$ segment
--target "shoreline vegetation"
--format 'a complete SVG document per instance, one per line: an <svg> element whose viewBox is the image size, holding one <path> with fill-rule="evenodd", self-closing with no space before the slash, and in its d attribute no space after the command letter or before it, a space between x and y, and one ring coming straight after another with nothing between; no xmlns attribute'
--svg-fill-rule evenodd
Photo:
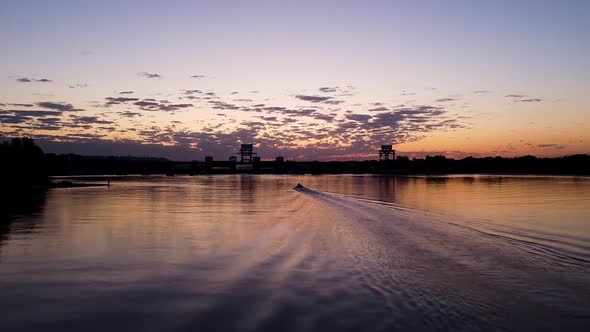
<svg viewBox="0 0 590 332"><path fill-rule="evenodd" d="M239 174L243 173L264 174L372 174L395 175L494 174L568 175L590 175L590 155L583 154L552 158L540 158L528 156L510 158L494 157L453 159L442 156L427 156L423 159L411 159L405 156L397 156L394 160L380 161L375 160L357 161L317 161L305 162L285 161L281 158L273 161L256 161L248 163L242 163L234 161L214 161L210 159L204 162L200 161L180 162L163 158L99 156L83 156L72 154L60 154L44 153L31 138L23 137L0 143L0 176L3 193L58 188L96 186L108 186L108 177L104 183L85 183L70 179L58 181L49 176L87 176L100 174L123 175L154 175L159 174L176 175L223 174Z"/></svg>
<svg viewBox="0 0 590 332"><path fill-rule="evenodd" d="M20 138L14 138L9 141L0 142L0 187L1 185L0 195L9 202L15 201L10 198L21 199L25 196L34 195L51 188L65 188L78 187L101 186L107 186L107 184L95 183L75 182L68 180L54 181L50 179L50 165L48 155L43 152L41 148L37 146L31 138L25 137Z"/></svg>

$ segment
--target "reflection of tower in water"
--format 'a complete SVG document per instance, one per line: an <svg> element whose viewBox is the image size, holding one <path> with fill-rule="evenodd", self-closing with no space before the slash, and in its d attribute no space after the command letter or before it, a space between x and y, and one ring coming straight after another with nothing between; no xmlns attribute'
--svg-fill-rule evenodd
<svg viewBox="0 0 590 332"><path fill-rule="evenodd" d="M256 210L254 207L255 201L256 203L258 184L258 180L256 176L246 175L241 175L239 184L240 190L240 203L243 213L248 214L255 214Z"/></svg>
<svg viewBox="0 0 590 332"><path fill-rule="evenodd" d="M387 202L394 203L396 202L396 192L395 188L397 179L395 177L387 176L381 176L376 178L379 184L378 189L375 194L376 195L376 199Z"/></svg>

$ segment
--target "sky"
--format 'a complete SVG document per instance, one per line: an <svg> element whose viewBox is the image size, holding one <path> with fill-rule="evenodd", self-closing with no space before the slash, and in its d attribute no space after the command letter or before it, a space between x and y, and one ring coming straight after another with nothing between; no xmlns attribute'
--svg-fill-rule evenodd
<svg viewBox="0 0 590 332"><path fill-rule="evenodd" d="M24 135L34 137L46 152L92 155L123 155L164 157L179 160L202 160L207 155L223 160L236 153L240 143L253 143L262 159L273 159L279 155L291 160L355 160L376 159L380 144L393 144L398 154L413 157L441 154L450 157L535 155L540 157L590 153L590 1L454 1L359 1L175 1L88 1L2 0L0 15L0 135L6 138Z"/></svg>

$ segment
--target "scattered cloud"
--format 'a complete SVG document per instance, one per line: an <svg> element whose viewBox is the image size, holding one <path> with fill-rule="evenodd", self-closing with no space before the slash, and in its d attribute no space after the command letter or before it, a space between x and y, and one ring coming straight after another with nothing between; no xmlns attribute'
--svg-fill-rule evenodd
<svg viewBox="0 0 590 332"><path fill-rule="evenodd" d="M52 82L52 80L44 78L40 79L38 79L22 77L23 78L17 78L16 80L17 82L26 83L36 82L47 83Z"/></svg>
<svg viewBox="0 0 590 332"><path fill-rule="evenodd" d="M5 104L9 106L20 107L31 107L35 106L34 104L22 103L8 103L10 104Z"/></svg>
<svg viewBox="0 0 590 332"><path fill-rule="evenodd" d="M75 123L94 124L112 124L115 122L108 120L100 119L96 116L84 116L70 115L70 117Z"/></svg>
<svg viewBox="0 0 590 332"><path fill-rule="evenodd" d="M0 123L4 125L16 124L20 124L25 122L31 119L31 118L25 116L21 116L9 114L8 115L4 114L0 114Z"/></svg>
<svg viewBox="0 0 590 332"><path fill-rule="evenodd" d="M540 102L543 100L539 98L526 98L529 96L518 94L508 94L510 95L505 95L506 98L512 98L513 100L513 102L522 102L527 103L536 102Z"/></svg>
<svg viewBox="0 0 590 332"><path fill-rule="evenodd" d="M46 102L37 102L39 103L34 104L40 107L57 110L62 111L81 111L81 109L77 109L71 104L66 103Z"/></svg>
<svg viewBox="0 0 590 332"><path fill-rule="evenodd" d="M167 101L163 100L164 101L156 101L153 99L143 99L145 100L138 101L132 104L139 107L143 110L148 111L159 111L170 112L194 106L193 104L171 104Z"/></svg>
<svg viewBox="0 0 590 332"><path fill-rule="evenodd" d="M310 95L296 95L295 97L301 100L312 102L312 103L325 102L333 98L331 97L324 96Z"/></svg>
<svg viewBox="0 0 590 332"><path fill-rule="evenodd" d="M53 117L48 117L50 118L44 117L36 119L36 121L44 124L57 125L61 123L61 118Z"/></svg>
<svg viewBox="0 0 590 332"><path fill-rule="evenodd" d="M525 99L515 100L515 102L523 102L527 103L534 102L541 102L542 100L543 99L536 98L532 98L530 99Z"/></svg>
<svg viewBox="0 0 590 332"><path fill-rule="evenodd" d="M560 150L565 148L565 145L557 144L539 144L535 146L538 148L547 149L551 149Z"/></svg>
<svg viewBox="0 0 590 332"><path fill-rule="evenodd" d="M142 113L136 112L126 111L122 111L124 112L118 112L117 114L121 116L129 118L138 117L142 116Z"/></svg>
<svg viewBox="0 0 590 332"><path fill-rule="evenodd" d="M461 99L451 98L439 98L441 99L437 99L436 102L448 102L457 101Z"/></svg>
<svg viewBox="0 0 590 332"><path fill-rule="evenodd" d="M335 116L327 114L315 114L314 113L313 118L317 120L322 120L328 122L332 122L335 118Z"/></svg>
<svg viewBox="0 0 590 332"><path fill-rule="evenodd" d="M235 110L241 109L240 108L240 107L234 104L218 101L210 101L207 103L211 104L213 109Z"/></svg>
<svg viewBox="0 0 590 332"><path fill-rule="evenodd" d="M261 152L267 155L287 151L302 158L327 158L331 156L351 156L373 151L378 144L397 144L417 140L431 132L452 130L468 126L465 119L449 114L444 107L428 105L393 105L385 101L341 106L336 94L345 90L338 87L320 87L319 92L334 95L296 94L295 99L305 101L299 106L274 104L270 100L251 95L243 94L248 98L238 98L205 90L180 90L175 94L157 93L149 98L136 98L133 91L120 91L104 99L104 106L119 105L109 109L91 110L82 114L69 113L77 110L72 104L61 102L42 102L27 104L9 105L13 107L39 107L47 110L34 110L0 111L0 121L3 125L0 134L18 130L41 131L47 141L69 142L71 148L83 142L92 143L83 146L94 154L100 154L100 148L94 144L113 147L112 151L104 154L114 154L116 144L113 139L143 151L149 146L150 155L157 155L157 151L164 151L162 145L168 145L183 151L184 155L176 159L192 158L187 153L218 155L227 154L228 146L233 146L242 141L251 141L261 144ZM172 112L189 109L195 105L210 112L213 117L181 122L191 129L183 128L176 119L157 120L151 111ZM194 103L173 102L178 99L195 99ZM119 119L126 119L120 124L116 124ZM127 154L138 154L130 150Z"/></svg>
<svg viewBox="0 0 590 332"><path fill-rule="evenodd" d="M106 100L111 103L122 103L138 101L140 100L139 98L129 97L107 97Z"/></svg>
<svg viewBox="0 0 590 332"><path fill-rule="evenodd" d="M7 111L17 115L29 117L38 117L57 116L62 115L63 111L56 111L36 110L11 110Z"/></svg>
<svg viewBox="0 0 590 332"><path fill-rule="evenodd" d="M259 118L265 121L274 122L278 121L278 118L275 116L256 116L254 117Z"/></svg>
<svg viewBox="0 0 590 332"><path fill-rule="evenodd" d="M138 75L147 78L157 78L159 79L163 77L162 75L154 73L144 72L140 72L142 73L138 73Z"/></svg>
<svg viewBox="0 0 590 332"><path fill-rule="evenodd" d="M344 117L348 120L356 121L361 122L365 122L371 119L372 117L371 115L363 114L348 114Z"/></svg>
<svg viewBox="0 0 590 332"><path fill-rule="evenodd" d="M368 109L369 112L380 112L389 111L389 109L387 107L381 106L379 107Z"/></svg>

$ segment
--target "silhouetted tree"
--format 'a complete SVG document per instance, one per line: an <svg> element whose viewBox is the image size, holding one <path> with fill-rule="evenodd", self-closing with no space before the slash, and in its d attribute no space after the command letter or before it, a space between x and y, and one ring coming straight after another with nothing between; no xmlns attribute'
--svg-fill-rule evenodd
<svg viewBox="0 0 590 332"><path fill-rule="evenodd" d="M3 160L0 164L0 185L4 188L12 190L29 188L35 186L45 186L48 181L48 176L43 150L34 144L33 138L23 137L21 138L14 138L9 141L3 141L0 145L0 160Z"/></svg>

